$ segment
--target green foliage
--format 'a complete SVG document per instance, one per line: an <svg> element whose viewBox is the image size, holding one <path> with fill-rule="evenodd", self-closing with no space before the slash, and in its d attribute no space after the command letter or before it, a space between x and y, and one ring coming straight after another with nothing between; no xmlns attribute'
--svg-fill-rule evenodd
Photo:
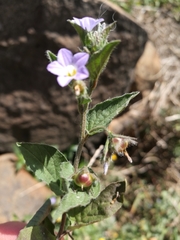
<svg viewBox="0 0 180 240"><path fill-rule="evenodd" d="M130 12L132 11L133 7L138 6L148 6L154 8L163 8L169 10L167 11L171 11L172 14L177 21L180 21L180 4L179 0L128 0L124 1L116 0L109 0L112 2L116 4L125 10L125 11Z"/></svg>
<svg viewBox="0 0 180 240"><path fill-rule="evenodd" d="M73 235L74 239L79 240L85 239L90 240L95 240L93 239L100 240L110 240L118 238L116 237L118 236L116 230L115 232L116 221L114 216L109 218L108 218L98 223L93 224L77 229L73 232Z"/></svg>
<svg viewBox="0 0 180 240"><path fill-rule="evenodd" d="M71 23L71 24L74 28L78 34L84 46L86 46L86 41L87 31L85 30L75 23L72 22L72 20L66 20Z"/></svg>
<svg viewBox="0 0 180 240"><path fill-rule="evenodd" d="M52 235L44 226L40 225L40 226L29 227L22 230L21 230L19 235L17 239L18 240L39 240L41 239L56 240L55 236Z"/></svg>
<svg viewBox="0 0 180 240"><path fill-rule="evenodd" d="M87 65L87 67L90 73L90 94L93 88L94 89L96 87L97 83L97 81L100 75L105 68L109 59L110 56L114 48L118 45L120 41L118 40L114 41L112 41L108 43L100 50L92 54Z"/></svg>
<svg viewBox="0 0 180 240"><path fill-rule="evenodd" d="M57 60L57 56L49 50L47 50L46 53L46 55L50 62L55 61Z"/></svg>
<svg viewBox="0 0 180 240"><path fill-rule="evenodd" d="M17 156L16 167L16 171L18 171L24 167L25 167L25 161L23 156L19 148L15 145L13 145L13 151L16 156Z"/></svg>
<svg viewBox="0 0 180 240"><path fill-rule="evenodd" d="M73 20L68 20L74 28L78 34L82 42L84 49L88 50L86 51L92 54L102 49L108 45L108 38L110 31L114 29L115 27L116 22L114 22L108 25L101 25L101 24L95 27L92 31L88 31L84 29L80 26L72 21ZM112 42L114 42L113 40ZM104 59L103 60L104 62Z"/></svg>
<svg viewBox="0 0 180 240"><path fill-rule="evenodd" d="M51 203L49 199L43 204L43 205L36 213L29 222L26 227L29 227L38 225L42 223L46 217L50 214L51 208Z"/></svg>
<svg viewBox="0 0 180 240"><path fill-rule="evenodd" d="M87 121L86 130L88 134L88 135L92 135L102 131L105 130L113 118L116 116L126 108L129 103L130 100L135 97L138 93L139 92L131 92L133 93L129 93L122 95L124 96L117 97L110 99L106 100L103 102L98 104L91 109L89 111L87 115Z"/></svg>
<svg viewBox="0 0 180 240"><path fill-rule="evenodd" d="M100 182L97 180L90 188L86 190L82 190L81 188L74 186L75 191L69 189L69 191L61 200L60 204L56 209L53 214L53 217L55 220L59 218L63 213L67 212L71 209L73 209L78 206L85 206L89 204L91 200L96 198L99 194L101 189L100 188Z"/></svg>
<svg viewBox="0 0 180 240"><path fill-rule="evenodd" d="M67 228L70 230L99 221L113 215L122 206L123 198L123 194L125 191L125 182L112 183L101 192L99 179L95 180L92 186L91 186L85 191L74 184L73 183L72 177L74 173L73 167L70 162L68 162L64 155L55 148L47 145L42 144L22 143L17 144L24 156L26 163L34 173L37 178L46 182L47 185L58 195L58 194L62 196L62 198L59 205L53 213L53 218L56 219L64 213L67 213L72 224ZM27 226L33 226L41 224L49 214L51 205L49 199L38 211Z"/></svg>
<svg viewBox="0 0 180 240"><path fill-rule="evenodd" d="M17 143L17 145L20 149L25 159L26 163L26 164L34 173L36 177L40 180L44 181L56 195L61 196L68 191L69 179L70 177L73 173L73 167L71 163L67 161L67 160L63 154L55 148L54 147L43 144L21 143ZM66 173L67 175L63 174Z"/></svg>
<svg viewBox="0 0 180 240"><path fill-rule="evenodd" d="M177 221L180 207L180 194L172 187L168 188L164 184L164 180L157 182L157 186L149 184L145 181L141 180L137 183L132 183L131 188L134 193L136 191L135 199L133 193L129 192L128 196L133 195L131 201L127 198L125 205L128 211L123 211L120 213L127 217L123 220L120 216L120 220L122 225L121 232L120 230L118 240L125 239L129 240L133 239L136 240L140 239L145 240L153 239L164 240L179 240L180 233L180 229L179 225ZM130 214L129 210L128 205L130 208Z"/></svg>
<svg viewBox="0 0 180 240"><path fill-rule="evenodd" d="M132 183L130 187L131 189L128 194L124 203L125 207L123 207L118 215L119 223L112 218L110 218L105 221L75 230L74 235L76 240L80 240L86 237L87 239L91 240L95 239L110 240L151 240L149 239L158 240L180 240L180 228L178 219L180 211L180 194L175 189L171 188L167 189L166 185L165 187L158 192L156 186L149 185L141 180L141 183ZM130 195L133 195L131 202L129 199ZM158 186L163 185L163 183L159 183ZM134 197L134 192L136 192L136 196ZM129 210L128 205L130 208Z"/></svg>
<svg viewBox="0 0 180 240"><path fill-rule="evenodd" d="M78 207L73 209L68 212L68 216L71 222L71 226L68 227L68 230L73 230L80 227L91 224L95 222L101 221L106 218L113 215L122 207L123 199L123 194L125 191L126 187L126 183L125 181L123 182L119 182L113 183L106 187L95 200L92 200L90 204L84 207Z"/></svg>
<svg viewBox="0 0 180 240"><path fill-rule="evenodd" d="M161 7L168 5L166 4L170 4L170 5L178 7L179 3L179 0L131 0L123 1L115 0L111 0L109 1L113 2L123 8L128 11L130 11L133 6L140 6L138 5L144 6Z"/></svg>

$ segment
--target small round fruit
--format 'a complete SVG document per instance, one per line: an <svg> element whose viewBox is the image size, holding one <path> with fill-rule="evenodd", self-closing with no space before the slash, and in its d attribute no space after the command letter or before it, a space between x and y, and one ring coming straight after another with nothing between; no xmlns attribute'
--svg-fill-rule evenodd
<svg viewBox="0 0 180 240"><path fill-rule="evenodd" d="M85 170L81 171L73 177L74 181L76 185L81 187L83 190L83 188L87 188L91 186L92 185L94 180L91 174L92 173L90 173L87 171L83 171Z"/></svg>

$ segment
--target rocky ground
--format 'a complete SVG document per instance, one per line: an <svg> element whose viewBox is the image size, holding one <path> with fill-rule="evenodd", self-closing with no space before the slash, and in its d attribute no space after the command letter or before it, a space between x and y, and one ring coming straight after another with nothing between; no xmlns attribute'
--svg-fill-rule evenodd
<svg viewBox="0 0 180 240"><path fill-rule="evenodd" d="M150 41L154 45L160 61L161 67L157 73L146 75L141 72L137 74L137 77L141 76L145 76L144 80L148 83L154 82L154 86L147 92L143 99L131 106L130 110L121 117L114 120L110 126L114 131L121 132L125 129L129 134L133 134L138 137L138 146L136 150L132 150L132 154L134 161L134 166L127 166L121 158L117 162L118 168L110 173L119 176L125 177L129 179L130 186L127 193L127 198L132 206L128 211L123 214L128 216L124 219L120 213L120 224L128 222L138 225L136 221L140 221L144 218L148 222L148 215L146 215L145 205L142 200L143 208L140 211L140 205L136 206L136 202L140 197L140 191L145 192L145 199L149 193L150 195L153 213L149 220L150 225L154 225L150 220L154 214L156 219L160 218L157 224L163 220L160 213L153 206L161 191L167 192L173 191L177 197L174 201L170 201L170 206L174 207L178 206L180 197L180 190L179 186L180 180L180 146L179 142L180 134L179 130L180 124L180 41L180 23L175 20L171 12L164 9L159 10L146 7L135 7L132 12L133 17L139 25L146 30ZM167 219L168 224L167 239L171 238L171 232L175 229L179 232L179 226L180 212L177 208L176 216L173 220ZM152 60L157 67L157 59L155 56ZM138 82L141 86L142 78ZM141 63L141 58L137 64Z"/></svg>

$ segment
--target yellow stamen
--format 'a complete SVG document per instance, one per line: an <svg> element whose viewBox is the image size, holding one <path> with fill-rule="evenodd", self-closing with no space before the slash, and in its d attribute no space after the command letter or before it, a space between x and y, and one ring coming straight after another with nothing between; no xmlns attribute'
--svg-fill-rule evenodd
<svg viewBox="0 0 180 240"><path fill-rule="evenodd" d="M77 71L75 67L72 65L68 65L66 69L67 71L67 76L71 77L75 75L76 75Z"/></svg>

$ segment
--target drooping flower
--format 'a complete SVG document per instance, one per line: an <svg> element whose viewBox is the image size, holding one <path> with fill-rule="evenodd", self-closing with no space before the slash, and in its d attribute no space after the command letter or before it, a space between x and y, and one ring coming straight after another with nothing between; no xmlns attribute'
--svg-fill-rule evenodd
<svg viewBox="0 0 180 240"><path fill-rule="evenodd" d="M129 138L130 139L126 138L113 138L112 141L113 147L116 153L120 156L126 156L130 163L131 162L132 164L132 159L129 155L126 149L130 146L128 145L136 145L137 143L136 141Z"/></svg>
<svg viewBox="0 0 180 240"><path fill-rule="evenodd" d="M73 17L73 18L72 22L75 23L81 27L85 30L90 31L99 23L105 20L103 18L97 19L96 19L89 17L85 17L81 19Z"/></svg>
<svg viewBox="0 0 180 240"><path fill-rule="evenodd" d="M60 49L57 55L57 61L54 61L48 64L47 69L50 72L58 76L57 79L59 85L63 87L68 85L73 79L76 80L83 80L89 77L89 73L85 65L87 64L89 58L89 54L84 52L80 52L73 55L72 52L65 48L61 48L63 49Z"/></svg>

